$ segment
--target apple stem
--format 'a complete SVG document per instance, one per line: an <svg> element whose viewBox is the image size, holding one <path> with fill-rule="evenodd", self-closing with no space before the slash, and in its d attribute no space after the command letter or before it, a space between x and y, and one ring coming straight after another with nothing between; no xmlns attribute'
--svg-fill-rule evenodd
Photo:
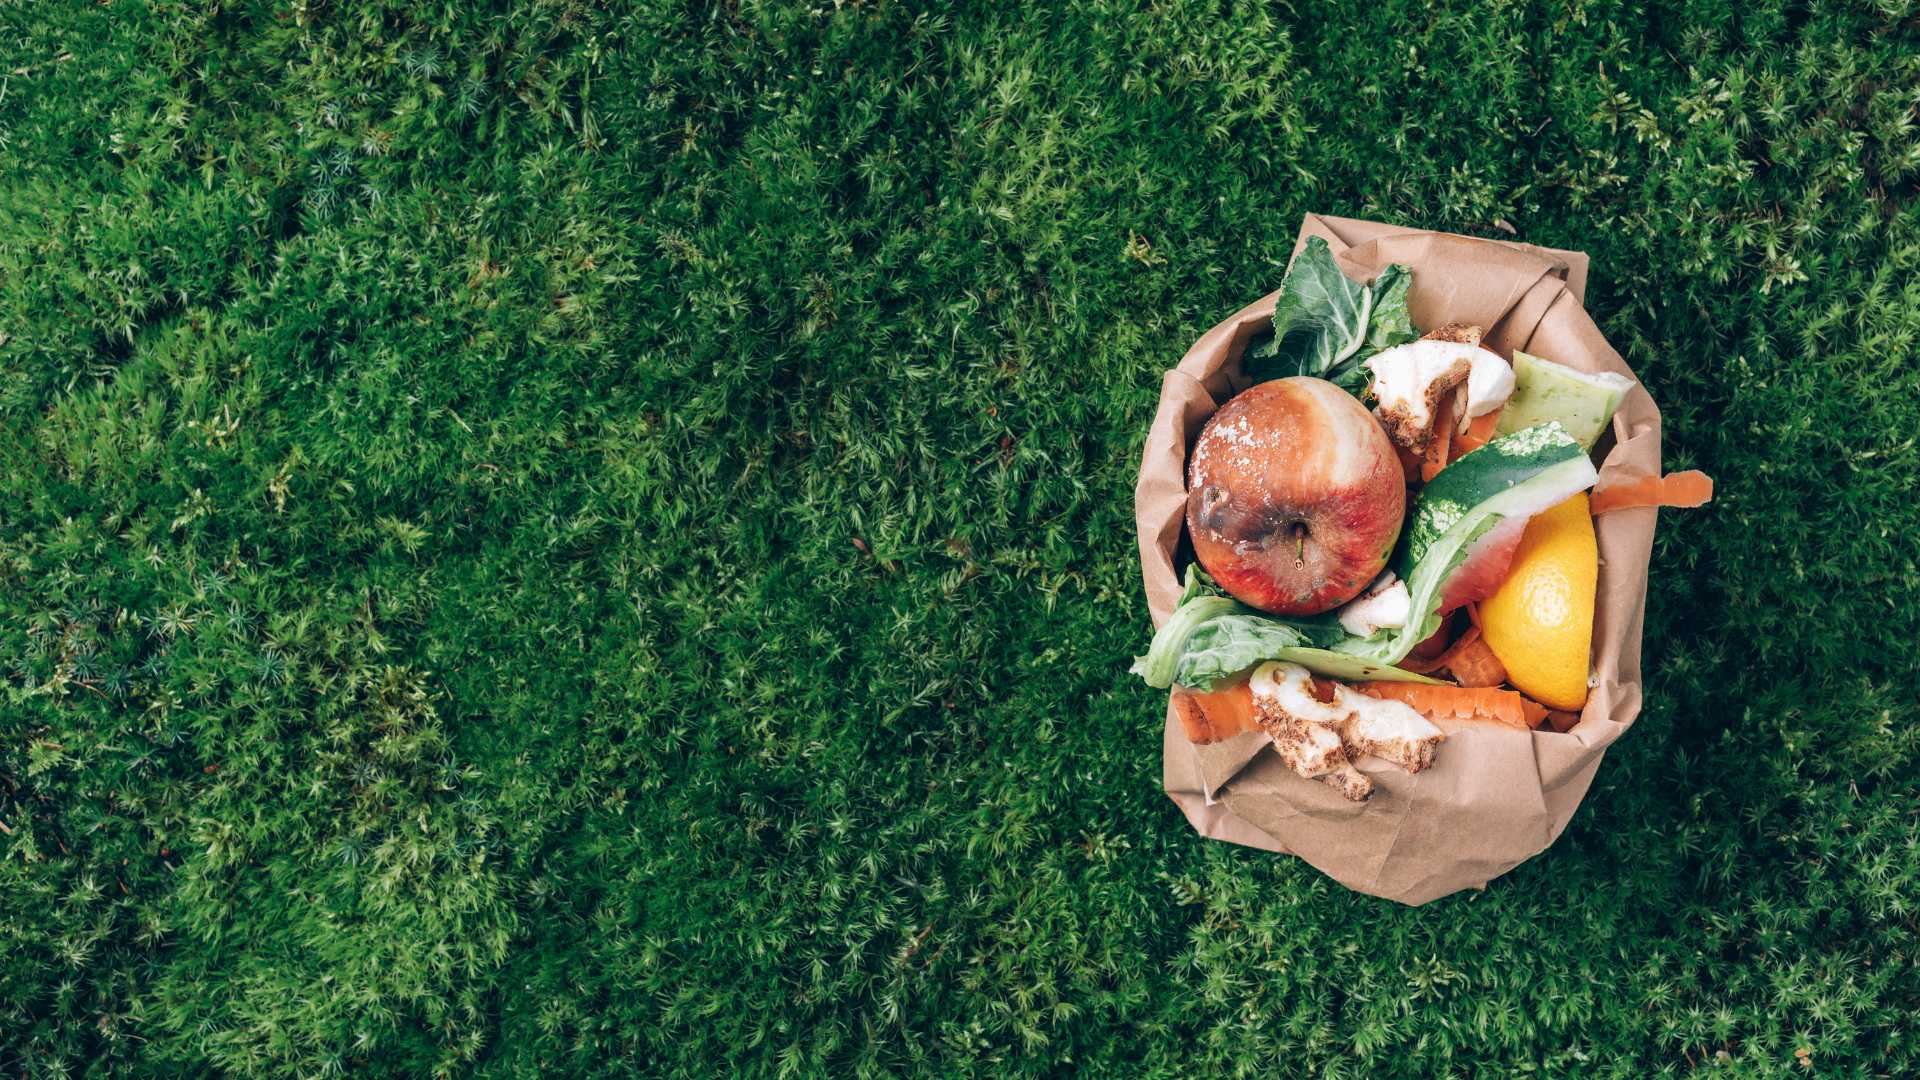
<svg viewBox="0 0 1920 1080"><path fill-rule="evenodd" d="M1307 533L1307 528L1303 522L1296 522L1292 527L1296 543L1296 569L1304 569L1304 545Z"/></svg>

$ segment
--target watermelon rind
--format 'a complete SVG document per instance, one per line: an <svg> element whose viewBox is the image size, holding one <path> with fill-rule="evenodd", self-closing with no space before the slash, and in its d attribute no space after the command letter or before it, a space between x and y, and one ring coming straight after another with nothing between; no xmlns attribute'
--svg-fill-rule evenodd
<svg viewBox="0 0 1920 1080"><path fill-rule="evenodd" d="M1412 519L1394 559L1394 569L1408 584L1414 616L1401 628L1335 644L1334 649L1379 664L1398 664L1417 643L1434 633L1440 624L1439 602L1447 579L1463 563L1471 544L1508 517L1530 517L1595 484L1597 472L1583 447L1558 423L1547 423L1497 438L1444 468L1422 491Z"/></svg>

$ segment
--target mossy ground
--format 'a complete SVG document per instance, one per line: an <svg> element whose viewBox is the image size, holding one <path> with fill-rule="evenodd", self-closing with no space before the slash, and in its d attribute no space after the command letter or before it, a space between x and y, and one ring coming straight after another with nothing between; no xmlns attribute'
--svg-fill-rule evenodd
<svg viewBox="0 0 1920 1080"><path fill-rule="evenodd" d="M1920 19L1910 3L1651 2L1067 5L765 4L48 3L0 11L0 1071L10 1075L1062 1075L1911 1075L1920 1069L1916 543L1920 530ZM1219 317L1274 285L1302 213L1312 209L1586 249L1597 266L1588 305L1665 407L1668 466L1713 472L1718 501L1662 523L1646 630L1647 708L1558 846L1488 889L1411 911L1345 892L1296 861L1198 840L1159 791L1160 698L1124 674L1145 639L1129 494L1160 371Z"/></svg>

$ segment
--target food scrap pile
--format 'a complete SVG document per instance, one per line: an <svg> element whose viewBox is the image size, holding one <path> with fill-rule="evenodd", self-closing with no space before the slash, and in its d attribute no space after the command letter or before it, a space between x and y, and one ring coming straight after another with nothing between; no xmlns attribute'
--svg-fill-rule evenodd
<svg viewBox="0 0 1920 1080"><path fill-rule="evenodd" d="M1132 669L1152 686L1173 688L1175 712L1189 740L1202 745L1258 732L1291 770L1361 802L1374 794L1374 781L1355 764L1368 758L1415 774L1433 765L1448 731L1464 724L1570 732L1587 700L1599 562L1593 515L1627 508L1701 505L1712 496L1711 480L1699 473L1641 477L1598 489L1593 455L1634 382L1623 374L1582 371L1517 350L1507 357L1485 346L1483 327L1454 323L1419 332L1407 308L1412 271L1395 265L1366 285L1345 278L1324 241L1312 238L1294 263L1276 300L1272 334L1250 345L1242 364L1256 384L1221 407L1206 425L1189 459L1187 527L1195 554L1180 603Z"/></svg>

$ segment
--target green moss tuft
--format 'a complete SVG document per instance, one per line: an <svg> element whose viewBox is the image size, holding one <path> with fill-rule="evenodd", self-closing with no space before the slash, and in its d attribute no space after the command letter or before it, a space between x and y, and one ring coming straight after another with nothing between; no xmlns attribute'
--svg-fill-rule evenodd
<svg viewBox="0 0 1920 1080"><path fill-rule="evenodd" d="M10 9L0 92L0 1074L311 1075L1553 1075L1802 1074L1897 1075L1920 1072L1913 932L1920 878L1915 573L1920 312L1920 30L1895 4L1236 5L1090 3L1042 11L865 3L627 7L547 4L30 4ZM1274 285L1301 213L1315 209L1587 249L1596 261L1589 306L1665 407L1669 466L1716 474L1716 503L1664 519L1647 622L1648 710L1553 851L1485 891L1411 912L1343 892L1297 862L1197 840L1158 790L1161 701L1124 672L1149 637L1131 535L1130 487L1162 372L1205 327Z"/></svg>

